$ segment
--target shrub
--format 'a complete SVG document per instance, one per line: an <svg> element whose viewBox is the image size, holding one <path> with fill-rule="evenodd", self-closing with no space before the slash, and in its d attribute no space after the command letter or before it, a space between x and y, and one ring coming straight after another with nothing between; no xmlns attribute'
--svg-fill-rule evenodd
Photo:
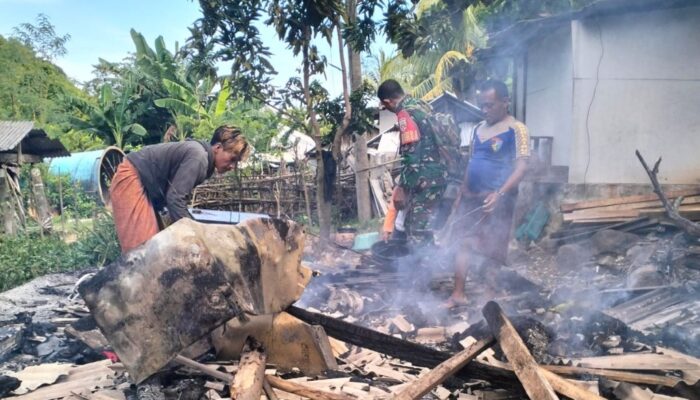
<svg viewBox="0 0 700 400"><path fill-rule="evenodd" d="M74 246L66 243L60 237L53 235L42 237L35 235L19 235L17 236L0 236L0 290L6 290L39 276L51 273L74 270L85 266L85 258Z"/></svg>
<svg viewBox="0 0 700 400"><path fill-rule="evenodd" d="M92 266L101 266L117 259L120 253L113 222L111 215L105 212L100 212L94 219L91 227L81 229L78 235L78 241L68 244L58 235L41 236L37 234L24 234L16 236L0 235L0 291L7 290L44 274L70 271Z"/></svg>

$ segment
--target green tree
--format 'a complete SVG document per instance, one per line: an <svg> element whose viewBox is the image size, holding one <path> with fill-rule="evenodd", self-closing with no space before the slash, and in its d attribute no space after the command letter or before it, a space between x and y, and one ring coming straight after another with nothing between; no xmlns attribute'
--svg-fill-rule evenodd
<svg viewBox="0 0 700 400"><path fill-rule="evenodd" d="M78 96L83 96L80 90L74 86L61 69L51 63L36 56L31 48L14 39L6 39L0 36L0 90L0 119L21 119L32 120L42 124L54 121L60 121L60 116L66 109L66 104L62 101L62 97L67 94Z"/></svg>
<svg viewBox="0 0 700 400"><path fill-rule="evenodd" d="M134 93L134 84L127 84L119 91L115 93L110 86L105 84L101 88L95 103L78 98L72 98L72 104L82 114L80 118L72 117L71 122L75 128L87 131L100 138L107 144L123 148L127 145L137 142L148 133L145 128L134 121L133 113L130 108L130 101Z"/></svg>
<svg viewBox="0 0 700 400"><path fill-rule="evenodd" d="M67 34L61 36L56 33L54 25L50 23L49 18L43 14L38 14L36 18L36 25L29 23L23 23L13 29L13 33L12 37L34 50L41 58L51 62L54 58L64 56L67 52L65 45L70 39L71 35Z"/></svg>
<svg viewBox="0 0 700 400"><path fill-rule="evenodd" d="M231 79L232 85L247 97L265 98L271 90L269 76L275 72L268 59L269 49L263 44L255 24L263 14L268 16L266 23L274 27L279 39L286 43L295 56L301 55L302 64L301 88L307 113L303 130L316 141L317 165L317 174L316 178L318 213L321 237L328 238L330 233L330 203L325 193L324 167L322 146L323 136L314 105L311 90L311 78L314 74L323 73L326 63L325 57L321 56L313 42L316 37L330 41L344 11L342 4L336 0L309 1L305 0L245 0L234 2L219 0L200 0L203 17L195 23L194 29L217 46L216 55L220 59L233 61Z"/></svg>

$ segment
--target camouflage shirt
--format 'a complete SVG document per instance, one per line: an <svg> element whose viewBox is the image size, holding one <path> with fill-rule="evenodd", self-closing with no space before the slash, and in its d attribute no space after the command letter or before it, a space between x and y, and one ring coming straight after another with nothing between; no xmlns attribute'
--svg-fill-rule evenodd
<svg viewBox="0 0 700 400"><path fill-rule="evenodd" d="M442 162L434 136L435 132L428 117L434 110L425 102L407 95L399 104L397 115L401 141L400 152L402 159L402 166L399 181L399 185L410 192L414 192L419 186L426 187L440 185L444 185L447 174L446 166Z"/></svg>

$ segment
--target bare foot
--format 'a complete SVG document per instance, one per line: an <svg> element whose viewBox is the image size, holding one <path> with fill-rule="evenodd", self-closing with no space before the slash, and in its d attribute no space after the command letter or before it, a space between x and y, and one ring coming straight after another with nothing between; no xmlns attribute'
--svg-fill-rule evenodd
<svg viewBox="0 0 700 400"><path fill-rule="evenodd" d="M462 306L466 306L468 303L467 297L460 297L452 296L449 298L443 303L439 306L440 308L449 310L458 307Z"/></svg>

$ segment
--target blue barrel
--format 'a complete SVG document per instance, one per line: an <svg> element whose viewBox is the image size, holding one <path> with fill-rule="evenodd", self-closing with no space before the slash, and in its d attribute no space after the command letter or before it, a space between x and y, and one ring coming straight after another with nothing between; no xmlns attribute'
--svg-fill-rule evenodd
<svg viewBox="0 0 700 400"><path fill-rule="evenodd" d="M105 149L85 152L73 153L68 157L53 158L49 162L49 173L56 175L68 175L72 182L79 184L86 192L91 194L104 204L109 204L109 185L118 165L124 159L124 154L122 150L113 146Z"/></svg>

